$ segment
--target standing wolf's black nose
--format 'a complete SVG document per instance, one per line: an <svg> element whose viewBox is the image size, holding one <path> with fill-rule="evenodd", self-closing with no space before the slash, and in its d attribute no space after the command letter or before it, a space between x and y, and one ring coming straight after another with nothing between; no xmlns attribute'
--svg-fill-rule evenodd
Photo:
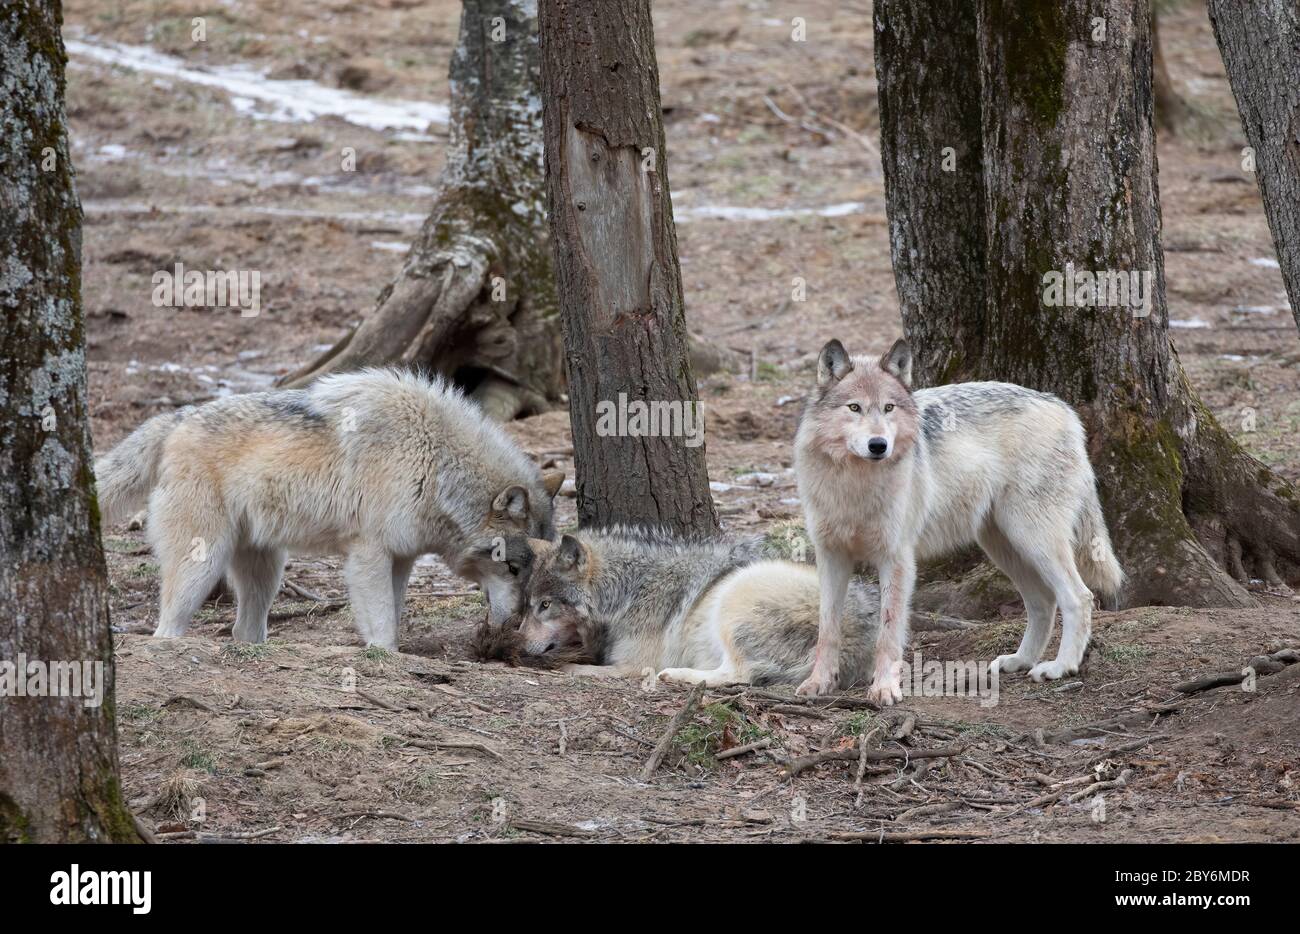
<svg viewBox="0 0 1300 934"><path fill-rule="evenodd" d="M881 437L874 437L869 440L868 447L870 454L876 457L882 457L886 452L888 448L888 444L887 440Z"/></svg>

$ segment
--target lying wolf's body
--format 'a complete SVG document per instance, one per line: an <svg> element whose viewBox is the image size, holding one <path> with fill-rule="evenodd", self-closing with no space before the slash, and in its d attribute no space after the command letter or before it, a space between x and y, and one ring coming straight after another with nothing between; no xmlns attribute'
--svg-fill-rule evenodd
<svg viewBox="0 0 1300 934"><path fill-rule="evenodd" d="M580 674L639 677L654 671L661 679L712 685L798 683L810 674L818 630L818 585L816 569L809 565L764 558L761 541L734 544L683 540L640 530L614 529L564 537L559 544L533 543L534 559L529 579L522 632L528 653L538 655L582 645L598 664L571 668ZM874 589L855 584L848 596L847 613L853 624L843 651L841 674L849 683L865 678L870 669L878 601Z"/></svg>
<svg viewBox="0 0 1300 934"><path fill-rule="evenodd" d="M500 543L512 535L552 536L552 497L563 475L545 477L509 437L452 387L411 373L371 370L324 378L307 389L250 394L218 400L150 419L96 464L100 503L107 523L126 517L148 500L147 532L160 566L162 580L159 636L182 636L198 607L228 569L237 595L236 640L259 642L266 638L267 614L278 587L287 553L346 553L345 575L359 633L366 642L394 651L406 583L417 556L435 552L457 573L483 584L493 618L501 620L517 612L522 588L515 587Z"/></svg>
<svg viewBox="0 0 1300 934"><path fill-rule="evenodd" d="M819 356L818 387L811 395L796 440L796 473L821 577L821 627L816 666L799 693L820 694L835 686L842 597L856 563L867 563L879 570L882 612L870 698L886 704L902 698L896 667L905 646L916 562L976 542L1021 591L1029 620L1019 650L992 663L1003 673L1028 669L1034 681L1076 673L1089 640L1094 586L1107 596L1116 596L1124 577L1112 550L1085 447L1084 430L1075 412L1059 398L1012 384L983 382L950 385L911 392L911 352L901 340L879 361L849 357L838 341L831 341ZM1060 606L1063 632L1056 660L1040 662Z"/></svg>

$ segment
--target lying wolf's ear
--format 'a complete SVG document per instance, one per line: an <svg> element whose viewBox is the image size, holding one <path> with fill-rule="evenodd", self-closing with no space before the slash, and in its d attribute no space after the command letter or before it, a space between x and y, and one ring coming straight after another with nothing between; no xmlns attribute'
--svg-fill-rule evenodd
<svg viewBox="0 0 1300 934"><path fill-rule="evenodd" d="M522 521L528 517L528 493L524 487L516 485L503 490L494 500L492 506L495 513L512 519Z"/></svg>
<svg viewBox="0 0 1300 934"><path fill-rule="evenodd" d="M586 548L581 542L571 535L565 534L561 540L557 548L555 561L553 566L555 570L563 572L580 571L586 564Z"/></svg>
<svg viewBox="0 0 1300 934"><path fill-rule="evenodd" d="M833 339L823 347L818 357L817 376L817 386L824 387L833 382L838 382L853 370L853 365L845 349L839 340Z"/></svg>
<svg viewBox="0 0 1300 934"><path fill-rule="evenodd" d="M911 389L912 373L912 354L909 345L905 339L899 339L894 344L882 357L879 364L884 371L894 376L907 388Z"/></svg>
<svg viewBox="0 0 1300 934"><path fill-rule="evenodd" d="M566 476L562 470L545 471L542 475L542 483L548 495L552 498L556 496L562 486Z"/></svg>

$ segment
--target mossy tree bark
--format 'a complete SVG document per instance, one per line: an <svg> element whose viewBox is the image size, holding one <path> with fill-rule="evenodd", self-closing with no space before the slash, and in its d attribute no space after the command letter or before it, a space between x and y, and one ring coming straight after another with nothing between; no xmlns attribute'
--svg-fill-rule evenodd
<svg viewBox="0 0 1300 934"><path fill-rule="evenodd" d="M1300 562L1300 503L1295 490L1242 451L1193 393L1169 340L1154 146L1150 12L1147 0L1110 0L1099 39L1095 8L1084 0L1020 2L980 0L974 25L958 0L930 3L925 17L959 27L962 37L943 40L944 61L929 57L942 48L919 32L926 23L901 0L877 0L876 55L881 81L882 143L895 270L908 335L917 345L940 340L943 350L917 346L918 380L924 384L983 379L1008 380L1055 393L1077 407L1088 429L1092 459L1114 544L1130 580L1123 598L1127 604L1248 605L1254 601L1240 583L1247 565L1276 583L1276 557ZM1151 273L1148 315L1130 306L1058 307L1045 302L1045 273L1073 270ZM933 169L945 145L980 161L962 171L982 179L981 205L974 204L968 179ZM885 100L889 94L903 101L941 98L962 108L932 135L927 123L931 111ZM945 246L924 263L914 242L932 237ZM961 298L982 261L983 283L972 300ZM979 127L968 117L978 93ZM917 194L922 185L935 186L939 193ZM963 210L942 209L955 201Z"/></svg>
<svg viewBox="0 0 1300 934"><path fill-rule="evenodd" d="M1250 4L1209 0L1209 15L1249 144L1254 151L1255 171L1293 315L1300 328L1300 7L1292 0L1265 0Z"/></svg>
<svg viewBox="0 0 1300 934"><path fill-rule="evenodd" d="M82 696L0 696L0 842L140 842L134 821L122 800L115 744L112 640L108 617L107 582L95 496L87 412L80 251L81 212L69 159L64 101L65 53L60 35L63 14L59 0L12 0L0 15L0 222L0 463L0 663L102 663L103 704L87 707ZM28 684L28 671L8 671L10 689L16 676Z"/></svg>
<svg viewBox="0 0 1300 934"><path fill-rule="evenodd" d="M690 364L681 279L667 172L658 78L649 0L540 0L540 16L547 186L568 369L580 522L599 525L615 522L653 524L684 533L715 533L719 525L709 489L704 444L692 446L679 434L652 436L601 432L599 404L617 405L624 393L628 405L698 406L696 385Z"/></svg>
<svg viewBox="0 0 1300 934"><path fill-rule="evenodd" d="M450 145L433 207L396 281L384 289L372 314L315 362L284 379L283 385L301 387L322 374L381 364L412 365L454 379L499 420L546 410L558 403L564 388L563 359L545 209L536 0L464 0L458 44L450 67L451 103Z"/></svg>

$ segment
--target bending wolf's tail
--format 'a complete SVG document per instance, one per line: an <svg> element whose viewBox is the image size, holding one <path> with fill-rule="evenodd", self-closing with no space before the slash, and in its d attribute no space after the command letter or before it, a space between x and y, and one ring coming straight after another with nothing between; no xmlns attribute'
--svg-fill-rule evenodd
<svg viewBox="0 0 1300 934"><path fill-rule="evenodd" d="M1079 517L1076 529L1076 560L1080 574L1086 584L1100 597L1103 608L1117 609L1119 596L1125 577L1113 550L1096 490L1092 489Z"/></svg>
<svg viewBox="0 0 1300 934"><path fill-rule="evenodd" d="M141 509L147 502L150 493L158 481L159 468L165 440L182 420L185 410L155 416L147 421L104 456L96 460L94 467L97 483L98 502L105 526L119 522Z"/></svg>

